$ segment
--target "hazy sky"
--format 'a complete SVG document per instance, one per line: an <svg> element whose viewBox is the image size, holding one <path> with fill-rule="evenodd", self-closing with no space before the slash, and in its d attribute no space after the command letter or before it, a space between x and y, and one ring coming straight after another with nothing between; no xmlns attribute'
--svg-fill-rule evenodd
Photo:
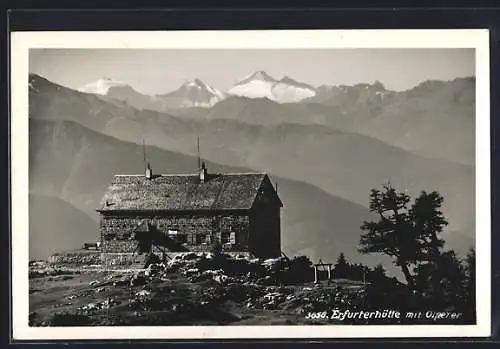
<svg viewBox="0 0 500 349"><path fill-rule="evenodd" d="M316 86L322 85L353 84L363 82L371 83L379 79L388 89L401 90L411 88L423 80L432 79L450 80L458 77L475 76L474 49L372 49L258 50L254 49L242 50L210 50L160 49L156 50L120 49L38 49L30 51L30 72L39 74L50 80L71 88L77 88L103 77L126 82L141 92L151 94L170 92L188 80L197 78L223 91L255 70L263 70L278 79L287 75L299 81Z"/></svg>

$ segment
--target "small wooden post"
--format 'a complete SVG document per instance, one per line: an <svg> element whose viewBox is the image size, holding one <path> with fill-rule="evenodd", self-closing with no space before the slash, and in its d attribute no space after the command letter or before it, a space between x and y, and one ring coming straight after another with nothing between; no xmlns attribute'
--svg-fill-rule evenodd
<svg viewBox="0 0 500 349"><path fill-rule="evenodd" d="M328 264L328 280L332 279L331 278L331 266L332 265Z"/></svg>
<svg viewBox="0 0 500 349"><path fill-rule="evenodd" d="M318 276L317 267L318 266L314 265L314 282L315 284L318 283Z"/></svg>

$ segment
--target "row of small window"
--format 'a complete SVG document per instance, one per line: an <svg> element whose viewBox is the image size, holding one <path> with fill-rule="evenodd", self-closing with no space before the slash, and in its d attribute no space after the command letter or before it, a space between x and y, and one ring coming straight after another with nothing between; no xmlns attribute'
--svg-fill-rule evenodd
<svg viewBox="0 0 500 349"><path fill-rule="evenodd" d="M211 244L213 239L218 240L223 244L237 244L237 236L235 232L224 232L213 234L191 234L182 233L176 230L168 230L168 236L172 239L180 243L208 244ZM130 233L124 233L120 235L120 240L134 240L134 234ZM117 233L110 233L106 235L106 240L113 240L117 238Z"/></svg>
<svg viewBox="0 0 500 349"><path fill-rule="evenodd" d="M118 238L118 236L120 240L124 240L129 239L127 240L132 240L134 239L134 235L131 233L124 233L119 235L116 233L109 233L105 235L105 240L114 240Z"/></svg>
<svg viewBox="0 0 500 349"><path fill-rule="evenodd" d="M211 244L213 239L219 240L223 244L237 244L237 236L235 232L224 232L213 234L199 234L191 235L187 234L174 230L168 230L168 236L172 239L180 243L208 244ZM191 236L191 241L188 240Z"/></svg>

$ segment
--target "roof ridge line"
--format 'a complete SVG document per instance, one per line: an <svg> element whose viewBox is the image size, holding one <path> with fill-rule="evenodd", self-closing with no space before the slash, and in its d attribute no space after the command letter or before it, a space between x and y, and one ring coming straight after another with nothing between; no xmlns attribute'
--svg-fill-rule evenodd
<svg viewBox="0 0 500 349"><path fill-rule="evenodd" d="M261 175L265 175L268 173L266 172L209 172L208 175ZM184 173L182 174L156 174L156 176L166 177L179 176L198 176L198 173ZM112 176L119 177L143 177L146 175L142 174L115 174Z"/></svg>
<svg viewBox="0 0 500 349"><path fill-rule="evenodd" d="M264 172L230 172L222 173L220 174L227 175L232 175L249 174L259 174L263 175L268 173L266 172L262 171Z"/></svg>

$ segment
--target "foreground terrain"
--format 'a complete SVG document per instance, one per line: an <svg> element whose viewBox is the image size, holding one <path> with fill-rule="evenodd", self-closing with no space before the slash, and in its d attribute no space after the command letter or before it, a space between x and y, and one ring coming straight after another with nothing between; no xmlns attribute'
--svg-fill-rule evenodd
<svg viewBox="0 0 500 349"><path fill-rule="evenodd" d="M169 275L169 279L160 279L142 284L130 286L129 279L136 274L86 272L79 274L31 279L30 284L30 304L32 325L38 326L125 325L214 325L232 324L251 325L284 325L313 323L306 319L307 310L313 308L318 289L308 286L262 286L233 283L223 286L214 281L190 282L188 278ZM336 283L322 289L334 292ZM353 290L359 290L360 285L352 285Z"/></svg>
<svg viewBox="0 0 500 349"><path fill-rule="evenodd" d="M405 286L398 283L386 288L375 287L371 283L340 279L323 280L315 284L313 280L314 273L306 258L257 260L187 253L166 262L153 263L146 269L104 270L97 265L57 265L40 262L30 262L29 318L30 326L123 326L214 325L277 325L399 323L406 320L388 319L369 320L346 318L332 318L334 311L385 310L395 309L402 310L402 306L412 306L398 292L404 295Z"/></svg>
<svg viewBox="0 0 500 349"><path fill-rule="evenodd" d="M334 300L326 299L325 292L334 297L336 288L343 287L353 293L362 292L362 285L344 280L316 286L311 282L302 285L274 286L261 285L232 278L216 271L205 272L194 277L186 276L197 272L154 272L150 269L143 271L126 270L120 271L108 271L98 270L78 271L74 269L60 268L38 275L30 278L30 321L32 326L133 325L206 325L239 324L243 325L262 324L286 325L319 322L326 323L326 320L306 320L306 314L316 308L327 309L327 303ZM338 292L337 301L348 301L346 297Z"/></svg>

